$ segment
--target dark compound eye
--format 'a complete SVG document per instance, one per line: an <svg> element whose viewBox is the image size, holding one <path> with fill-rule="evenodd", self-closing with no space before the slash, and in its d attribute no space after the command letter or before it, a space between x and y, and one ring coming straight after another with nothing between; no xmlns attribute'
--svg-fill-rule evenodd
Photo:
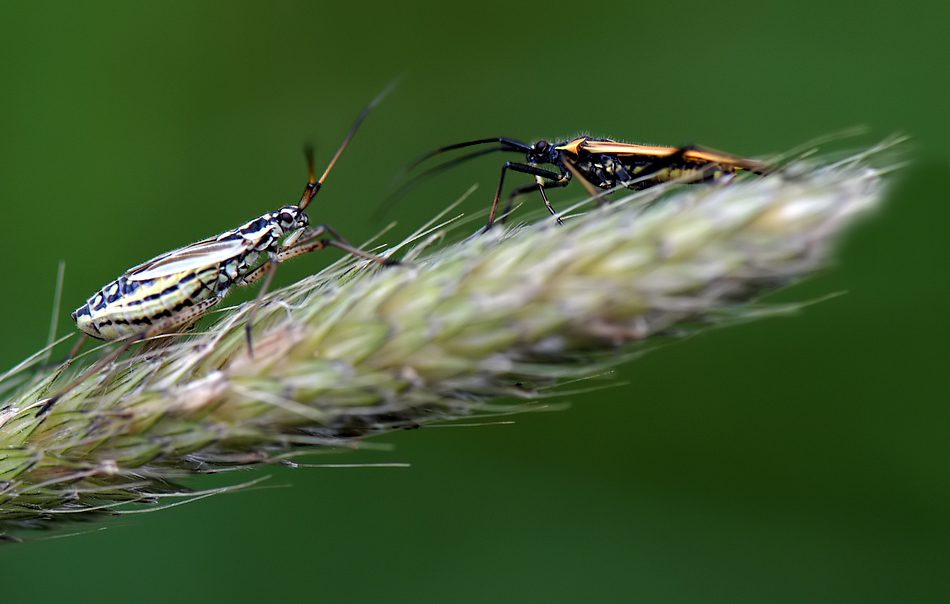
<svg viewBox="0 0 950 604"><path fill-rule="evenodd" d="M538 152L543 152L547 150L549 143L543 140L538 140L534 146L534 150Z"/></svg>

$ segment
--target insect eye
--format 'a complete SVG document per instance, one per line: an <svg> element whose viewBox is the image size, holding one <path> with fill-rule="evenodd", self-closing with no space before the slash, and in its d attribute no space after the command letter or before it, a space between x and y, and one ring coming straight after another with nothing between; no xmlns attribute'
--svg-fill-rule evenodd
<svg viewBox="0 0 950 604"><path fill-rule="evenodd" d="M544 152L548 147L548 142L543 140L540 140L536 142L534 146L534 150L538 152Z"/></svg>

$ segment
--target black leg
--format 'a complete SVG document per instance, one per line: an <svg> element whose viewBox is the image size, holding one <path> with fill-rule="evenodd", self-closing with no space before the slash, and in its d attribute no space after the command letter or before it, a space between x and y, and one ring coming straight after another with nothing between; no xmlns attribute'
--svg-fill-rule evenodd
<svg viewBox="0 0 950 604"><path fill-rule="evenodd" d="M546 186L565 186L569 177L565 178L566 175L529 165L513 162L506 162L502 168L501 173L487 224L484 230L487 231L493 226L497 212L505 177L505 172L510 169L514 171L547 179L555 182L564 181L564 184L560 184L556 185L552 184Z"/></svg>
<svg viewBox="0 0 950 604"><path fill-rule="evenodd" d="M500 216L499 220L503 225L512 210L514 199L521 195L538 190L543 194L543 188L538 182L526 185L520 186L510 192L503 210Z"/></svg>
<svg viewBox="0 0 950 604"><path fill-rule="evenodd" d="M567 186L569 180L557 181L552 181L546 185L542 185L538 183L531 184L518 187L510 193L503 211L500 216L500 223L504 224L512 209L514 199L519 196L537 190L540 194L545 205L551 215L556 216L557 213L550 203L545 192L545 188L550 187L562 187ZM558 216L556 220L559 225L563 225L563 221Z"/></svg>
<svg viewBox="0 0 950 604"><path fill-rule="evenodd" d="M555 216L557 224L563 226L563 222L557 214L555 210L550 203L546 195L545 191L545 187L539 185L539 192L549 212L553 216ZM562 187L567 185L567 180L562 184L553 184L552 186Z"/></svg>

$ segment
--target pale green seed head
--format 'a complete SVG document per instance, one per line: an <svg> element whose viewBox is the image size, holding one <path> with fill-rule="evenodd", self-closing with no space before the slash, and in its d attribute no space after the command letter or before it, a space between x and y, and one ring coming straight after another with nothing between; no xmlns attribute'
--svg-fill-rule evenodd
<svg viewBox="0 0 950 604"><path fill-rule="evenodd" d="M0 385L25 380L16 392L6 392L0 410L0 532L109 513L125 501L155 506L179 476L223 467L271 463L318 447L351 445L369 435L434 421L515 409L503 396L534 400L559 380L592 374L658 344L693 333L703 327L760 315L757 296L805 277L828 263L835 237L859 215L878 204L884 191L882 172L865 165L864 155L833 165L798 164L781 173L708 186L653 188L556 224L550 219L508 230L500 229L437 249L419 245L431 236L403 243L393 253L410 258L404 266L377 268L348 258L311 277L268 295L254 322L254 358L248 355L243 333L248 304L222 312L212 324L193 334L165 336L73 388L41 422L34 416L42 401L80 371L87 359L33 379L21 370L0 379Z"/></svg>

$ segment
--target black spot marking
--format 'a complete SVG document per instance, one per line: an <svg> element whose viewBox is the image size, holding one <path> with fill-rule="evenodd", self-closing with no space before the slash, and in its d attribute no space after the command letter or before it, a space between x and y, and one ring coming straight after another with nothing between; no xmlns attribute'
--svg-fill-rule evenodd
<svg viewBox="0 0 950 604"><path fill-rule="evenodd" d="M141 283L137 281L130 281L124 277L120 277L118 281L121 294L125 296L131 295L138 290L141 285Z"/></svg>
<svg viewBox="0 0 950 604"><path fill-rule="evenodd" d="M272 223L273 219L269 216L263 216L240 228L240 233L245 234L251 234L266 229Z"/></svg>
<svg viewBox="0 0 950 604"><path fill-rule="evenodd" d="M187 298L175 306L172 310L173 313L177 313L185 308L193 306L194 302L190 299Z"/></svg>
<svg viewBox="0 0 950 604"><path fill-rule="evenodd" d="M157 293L149 295L144 297L143 300L148 301L156 300L161 298L165 296L178 290L179 285L176 283Z"/></svg>

